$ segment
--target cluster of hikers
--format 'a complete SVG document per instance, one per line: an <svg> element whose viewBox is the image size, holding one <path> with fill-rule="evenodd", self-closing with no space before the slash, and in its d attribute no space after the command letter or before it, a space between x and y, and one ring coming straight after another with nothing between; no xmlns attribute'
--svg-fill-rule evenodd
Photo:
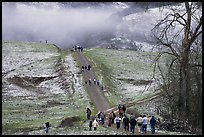
<svg viewBox="0 0 204 137"><path fill-rule="evenodd" d="M96 79L94 78L93 80L90 78L88 80L85 80L85 84L88 84L91 85L93 83L93 85L98 85L99 86L100 84L99 80ZM93 81L93 82L92 82Z"/></svg>
<svg viewBox="0 0 204 137"><path fill-rule="evenodd" d="M150 126L152 135L153 134L155 134L155 126L160 122L159 118L157 121L153 115L147 117L147 115L146 114L140 115L137 118L133 113L127 114L126 113L126 108L124 104L121 108L120 104L118 107L120 110L117 115L114 111L112 111L107 114L107 118L104 112L98 112L97 116L95 116L91 118L91 111L88 107L87 110L87 119L89 119L89 129L91 132L92 128L96 131L98 126L100 125L104 127L111 127L113 123L114 125L115 123L116 129L120 129L121 127L124 128L125 131L128 131L132 133L133 134L135 134L135 130L139 133L146 134L147 132L147 126ZM122 114L122 115L120 114L121 112ZM105 122L106 121L108 122Z"/></svg>
<svg viewBox="0 0 204 137"><path fill-rule="evenodd" d="M83 73L86 69L88 71L92 70L91 69L90 63L88 66L84 66L82 65L81 70Z"/></svg>
<svg viewBox="0 0 204 137"><path fill-rule="evenodd" d="M97 78L90 79L92 78L89 78L85 80L85 84L93 85L91 84L96 85L100 86L100 84L99 80L95 79ZM91 69L91 65L90 64L87 66L83 66L82 64L81 71L84 72L85 70L90 71ZM103 90L103 86L101 86L102 91Z"/></svg>
<svg viewBox="0 0 204 137"><path fill-rule="evenodd" d="M75 51L76 53L76 51L83 52L83 47L79 46L75 45L77 46L73 46L73 50L71 51Z"/></svg>

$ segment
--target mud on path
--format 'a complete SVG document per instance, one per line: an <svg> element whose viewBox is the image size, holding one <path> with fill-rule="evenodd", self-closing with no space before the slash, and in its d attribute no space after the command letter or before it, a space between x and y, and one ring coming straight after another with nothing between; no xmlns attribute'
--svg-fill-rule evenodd
<svg viewBox="0 0 204 137"><path fill-rule="evenodd" d="M97 111L105 111L109 109L110 109L110 105L107 99L106 99L104 94L100 87L98 85L94 85L93 82L90 84L92 85L86 84L84 84L86 89L87 89L87 91L90 96L91 100L93 100L93 102L96 107ZM81 64L80 69L82 65L84 66L88 66L90 64L86 58L84 56L82 52L75 52L77 59L80 63ZM90 71L84 70L84 72L82 72L83 78L85 80L91 79L92 81L95 78L95 74L94 76L92 65Z"/></svg>

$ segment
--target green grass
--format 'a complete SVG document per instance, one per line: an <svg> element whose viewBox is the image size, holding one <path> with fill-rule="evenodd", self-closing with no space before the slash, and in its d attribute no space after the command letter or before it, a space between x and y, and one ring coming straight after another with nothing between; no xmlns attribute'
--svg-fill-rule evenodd
<svg viewBox="0 0 204 137"><path fill-rule="evenodd" d="M6 47L3 47L3 49L12 45L13 48L9 50L12 51L19 51L24 52L22 51L31 52L44 52L55 53L56 51L56 54L59 50L59 48L58 48L52 44L39 43L35 42L28 42L12 41L2 41L2 45L6 45Z"/></svg>
<svg viewBox="0 0 204 137"><path fill-rule="evenodd" d="M20 101L19 98L15 98L13 97L12 101L12 105L10 101L3 103L2 108L2 127L4 132L11 130L13 132L30 129L30 130L34 130L34 129L39 128L47 121L49 121L52 125L53 126L59 126L62 120L68 117L78 116L82 119L86 118L85 117L86 105L89 105L81 98L80 100L80 95L76 93L76 95L71 98L68 96L59 96L61 95L51 97L41 100L41 99L33 101L23 100L25 101ZM45 105L48 100L56 100L63 104L64 105L58 105L50 107L43 108L42 106Z"/></svg>
<svg viewBox="0 0 204 137"><path fill-rule="evenodd" d="M89 99L83 94L79 92L75 92L70 95L69 93L61 94L48 94L50 95L36 94L35 99L29 99L25 97L4 96L2 103L2 124L3 134L13 134L26 131L30 131L38 129L42 129L45 122L49 121L53 127L58 127L64 118L78 116L80 121L86 119L86 107L90 105L89 103ZM9 53L14 51L19 54L22 52L28 52L33 54L41 52L46 54L54 53L52 57L52 55L48 58L38 61L32 63L33 66L31 70L29 65L22 66L16 69L14 73L18 72L22 74L30 73L33 75L41 75L46 69L46 74L51 75L57 73L54 71L58 70L58 66L56 66L56 62L61 61L63 64L65 59L70 53L65 50L60 50L51 44L36 43L22 42L9 42L3 41L3 47L4 51ZM9 84L8 80L2 76L2 80L4 80L4 84ZM9 92L6 88L2 88L5 90L4 93ZM15 90L20 90L19 88ZM49 103L54 102L51 104Z"/></svg>
<svg viewBox="0 0 204 137"><path fill-rule="evenodd" d="M111 95L107 97L112 106L117 105L120 99L125 97L121 90L120 86L126 83L132 84L136 86L145 85L146 85L153 75L154 66L153 65L153 61L158 54L159 53L151 52L140 52L128 50L116 50L112 49L92 48L94 49L86 50L85 49L84 54L94 65L95 70L96 68L96 74L103 78L103 82L106 88ZM168 56L165 56L160 59L160 64L162 64L162 69L165 69L164 65L165 61ZM138 96L134 98L137 99L146 98L151 96L151 94L147 93L150 95ZM156 71L156 76L158 76L158 71Z"/></svg>

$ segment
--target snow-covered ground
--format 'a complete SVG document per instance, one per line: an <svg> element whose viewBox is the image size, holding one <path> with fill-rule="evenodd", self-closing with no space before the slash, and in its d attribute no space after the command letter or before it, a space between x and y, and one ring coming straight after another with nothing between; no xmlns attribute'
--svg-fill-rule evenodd
<svg viewBox="0 0 204 137"><path fill-rule="evenodd" d="M121 99L125 104L129 101L140 99L141 99L150 94L154 93L154 92L158 87L157 83L156 82L153 78L153 61L157 54L158 53L146 52L139 52L128 50L123 50L103 49L96 48L88 50L87 49L86 53L90 58L96 62L101 62L98 64L102 63L106 66L111 70L111 74L110 76L115 80L111 81L116 85L117 83L117 89L115 89L117 93L121 95ZM156 71L155 76L158 77L158 73Z"/></svg>
<svg viewBox="0 0 204 137"><path fill-rule="evenodd" d="M67 54L64 59L64 62L60 64L61 59L62 55L58 50L58 48L51 44L34 43L22 42L15 42L3 41L2 46L2 116L2 122L3 134L14 134L15 131L17 135L22 133L17 132L26 128L31 128L30 130L36 129L44 125L44 121L49 120L54 127L59 125L62 120L67 117L71 117L76 116L83 117L85 114L85 107L91 107L89 99L83 87L81 75L78 74L79 69L71 54Z"/></svg>

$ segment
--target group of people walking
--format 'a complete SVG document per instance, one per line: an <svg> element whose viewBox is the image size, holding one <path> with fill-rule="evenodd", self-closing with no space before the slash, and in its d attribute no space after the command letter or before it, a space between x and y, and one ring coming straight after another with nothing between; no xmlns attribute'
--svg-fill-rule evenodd
<svg viewBox="0 0 204 137"><path fill-rule="evenodd" d="M88 80L85 80L85 84L93 85L91 84L96 85L98 85L99 87L100 83L99 80L98 80L94 78L93 81L90 77Z"/></svg>
<svg viewBox="0 0 204 137"><path fill-rule="evenodd" d="M95 131L99 125L103 126L104 127L111 127L113 123L114 124L116 125L116 129L120 129L122 125L122 128L124 128L124 131L128 131L135 135L135 131L137 131L139 133L146 134L147 132L147 125L150 125L152 134L155 134L155 127L157 123L157 121L154 116L150 116L147 118L148 117L144 114L145 115L139 115L136 119L136 117L132 112L130 115L125 113L126 109L125 105L123 105L120 109L124 110L121 117L119 113L117 115L116 112L112 111L107 114L107 118L104 112L99 112L92 120L90 117L91 113L89 113L88 112L88 107L87 109L87 119L91 120L90 121L89 126L89 130L93 129L91 128L93 127ZM105 125L106 122L104 121L107 121L107 125ZM89 117L88 115L89 114Z"/></svg>
<svg viewBox="0 0 204 137"><path fill-rule="evenodd" d="M90 79L92 78L89 78L85 80L85 84L91 85L94 84L92 85L96 85L100 86L100 84L99 80L95 79L97 78ZM87 66L83 66L81 67L81 71L84 72L85 70L90 71L91 69L91 65L90 64ZM101 85L101 89L103 90L103 85Z"/></svg>
<svg viewBox="0 0 204 137"><path fill-rule="evenodd" d="M91 69L90 63L88 66L84 66L82 65L81 70L83 73L86 69L88 71L92 70Z"/></svg>
<svg viewBox="0 0 204 137"><path fill-rule="evenodd" d="M75 51L83 52L83 47L75 45L74 47L73 45L73 51L74 51L77 52Z"/></svg>

